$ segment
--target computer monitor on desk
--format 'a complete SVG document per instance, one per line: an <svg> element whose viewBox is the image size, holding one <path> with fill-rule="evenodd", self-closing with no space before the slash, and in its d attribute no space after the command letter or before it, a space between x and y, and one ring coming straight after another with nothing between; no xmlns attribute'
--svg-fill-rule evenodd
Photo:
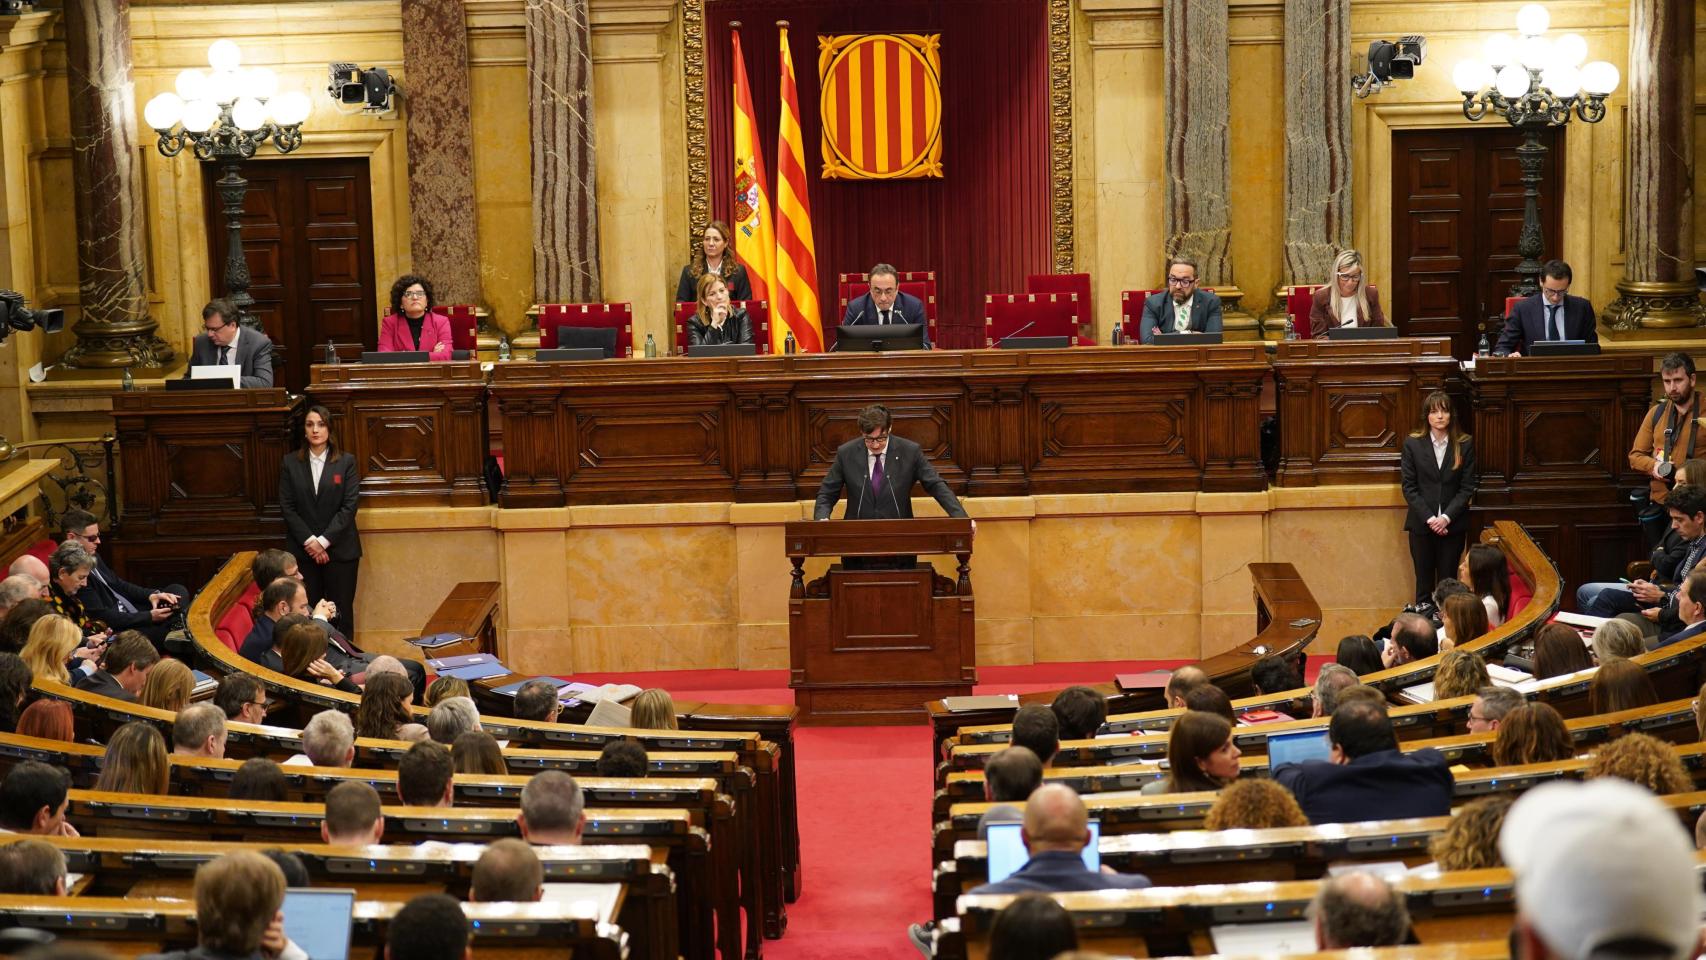
<svg viewBox="0 0 1706 960"><path fill-rule="evenodd" d="M579 327L562 325L555 328L556 338L556 347L562 349L601 349L605 358L615 357L617 335L618 331L613 327Z"/></svg>
<svg viewBox="0 0 1706 960"><path fill-rule="evenodd" d="M1529 344L1529 356L1539 357L1556 356L1590 356L1597 355L1601 352L1599 343L1579 340L1552 340L1550 341L1537 341Z"/></svg>
<svg viewBox="0 0 1706 960"><path fill-rule="evenodd" d="M1223 334L1219 332L1191 332L1169 333L1156 332L1154 336L1154 346L1212 345L1219 345L1223 343Z"/></svg>
<svg viewBox="0 0 1706 960"><path fill-rule="evenodd" d="M924 349L924 324L843 324L838 327L836 350L840 352L887 352Z"/></svg>
<svg viewBox="0 0 1706 960"><path fill-rule="evenodd" d="M1387 326L1378 327L1337 327L1328 329L1327 336L1329 340L1364 340L1395 339L1399 336L1395 327Z"/></svg>

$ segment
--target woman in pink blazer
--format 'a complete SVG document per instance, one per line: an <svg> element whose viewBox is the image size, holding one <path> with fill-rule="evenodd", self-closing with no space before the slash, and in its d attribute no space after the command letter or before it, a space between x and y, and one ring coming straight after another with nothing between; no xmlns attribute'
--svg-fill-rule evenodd
<svg viewBox="0 0 1706 960"><path fill-rule="evenodd" d="M379 352L428 351L431 361L450 361L453 355L452 333L447 317L431 312L434 304L431 282L422 277L410 274L400 277L391 288L391 313L382 319L378 348Z"/></svg>

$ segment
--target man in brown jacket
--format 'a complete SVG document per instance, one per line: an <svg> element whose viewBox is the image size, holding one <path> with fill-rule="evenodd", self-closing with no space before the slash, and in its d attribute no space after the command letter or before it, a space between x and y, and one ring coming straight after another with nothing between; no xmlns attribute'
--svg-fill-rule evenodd
<svg viewBox="0 0 1706 960"><path fill-rule="evenodd" d="M1674 482L1674 466L1696 455L1701 413L1699 395L1696 390L1695 363L1687 353L1672 352L1661 360L1661 381L1664 398L1649 409L1643 419L1628 458L1631 468L1646 474L1650 480L1650 497L1655 506L1664 504ZM1659 508L1657 525L1650 524L1649 534L1661 535L1668 516ZM1706 453L1706 445L1699 445L1699 452Z"/></svg>

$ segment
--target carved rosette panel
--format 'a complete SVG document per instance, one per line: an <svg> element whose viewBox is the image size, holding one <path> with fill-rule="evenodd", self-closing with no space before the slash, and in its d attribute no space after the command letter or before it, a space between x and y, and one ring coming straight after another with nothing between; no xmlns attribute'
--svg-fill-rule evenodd
<svg viewBox="0 0 1706 960"><path fill-rule="evenodd" d="M366 469L370 475L409 473L437 473L435 417L428 415L405 415L389 413L369 417L366 424L369 454Z"/></svg>
<svg viewBox="0 0 1706 960"><path fill-rule="evenodd" d="M1328 403L1329 432L1327 439L1327 451L1398 452L1398 436L1393 426L1398 420L1398 397L1394 394L1339 394L1331 396Z"/></svg>

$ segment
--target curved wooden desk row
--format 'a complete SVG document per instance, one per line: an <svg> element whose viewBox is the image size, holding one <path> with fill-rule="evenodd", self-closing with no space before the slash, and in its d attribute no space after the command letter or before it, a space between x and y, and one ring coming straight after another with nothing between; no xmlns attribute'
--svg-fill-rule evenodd
<svg viewBox="0 0 1706 960"><path fill-rule="evenodd" d="M1319 605L1291 563L1257 563L1249 565L1257 616L1257 635L1242 645L1202 661L1200 665L1217 684L1234 696L1251 692L1250 669L1257 660L1271 654L1290 655L1305 649L1316 637L1322 617ZM1010 733L1011 718L1021 705L1051 703L1058 691L1021 694L1012 707L951 712L937 699L924 704L934 730L933 757L941 757L942 743L966 727L982 729L989 724L992 738L999 729ZM1110 712L1156 709L1165 702L1162 690L1122 691L1111 682L1090 685L1107 698Z"/></svg>
<svg viewBox="0 0 1706 960"><path fill-rule="evenodd" d="M1481 532L1481 541L1501 547L1512 570L1532 587L1533 599L1506 623L1462 647L1492 657L1523 641L1556 613L1563 599L1563 583L1556 566L1517 522L1499 521ZM1312 688L1304 687L1268 695L1238 698L1236 694L1248 688L1248 668L1263 654L1284 652L1262 641L1262 635L1233 652L1243 654L1242 685L1229 688L1219 680L1223 665L1217 656L1201 663L1213 681L1233 696L1234 711L1273 710L1296 716L1310 714ZM954 736L960 744L1004 742L1010 737L1011 716L1017 707L976 717L971 713L951 714L936 704L930 713L937 732L937 757L941 756L940 741ZM1103 733L1157 732L1167 730L1182 710L1134 708L1131 697L1109 695L1109 715ZM1362 676L1362 682L1392 694L1404 688L1431 681L1441 657L1435 656ZM1051 703L1058 690L1021 695L1017 704ZM1162 694L1146 690L1147 697L1158 703ZM1112 689L1105 684L1098 688L1108 695ZM1299 581L1296 588L1307 594L1307 588ZM1260 655L1248 653L1262 647ZM1257 578L1259 597L1262 579Z"/></svg>

